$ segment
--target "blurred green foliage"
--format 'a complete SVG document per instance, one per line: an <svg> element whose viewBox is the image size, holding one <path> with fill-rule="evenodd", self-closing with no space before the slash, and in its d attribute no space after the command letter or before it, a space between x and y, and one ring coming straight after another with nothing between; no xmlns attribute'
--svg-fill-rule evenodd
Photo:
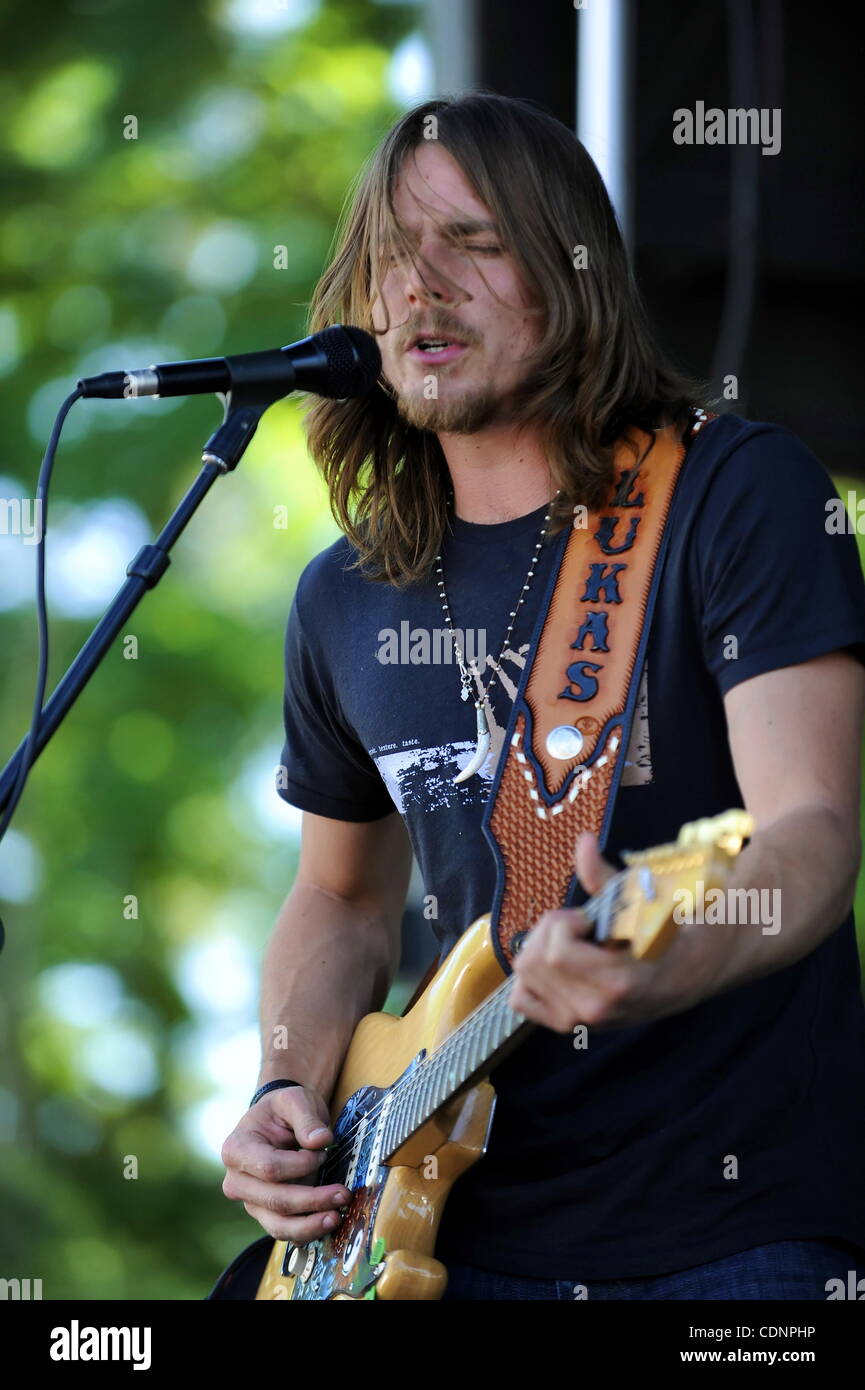
<svg viewBox="0 0 865 1390"><path fill-rule="evenodd" d="M257 1073L254 983L263 944L295 872L298 818L278 801L273 781L281 747L282 633L302 565L336 536L322 485L304 450L298 405L287 400L270 410L238 471L218 482L179 544L167 576L133 616L137 660L118 642L34 773L2 853L20 900L6 898L0 1022L0 1277L42 1278L44 1298L198 1298L259 1227L222 1193L218 1146L245 1107ZM48 1L27 18L5 4L0 102L4 203L0 240L0 397L4 422L0 496L31 496L53 413L77 376L105 368L277 346L304 336L307 301L326 257L346 188L401 108L390 79L395 51L418 26L419 8L360 0L226 0L222 3L114 0ZM52 687L97 619L135 550L160 527L198 471L201 448L221 417L217 400L210 396L185 402L81 403L75 407L58 455L48 536ZM32 600L34 549L19 545L0 571L1 724L4 762L29 723L36 650ZM122 501L115 533L98 507Z"/></svg>

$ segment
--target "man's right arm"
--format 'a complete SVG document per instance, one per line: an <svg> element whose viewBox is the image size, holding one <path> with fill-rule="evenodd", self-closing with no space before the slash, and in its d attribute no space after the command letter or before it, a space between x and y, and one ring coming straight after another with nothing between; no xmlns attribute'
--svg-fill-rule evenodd
<svg viewBox="0 0 865 1390"><path fill-rule="evenodd" d="M396 812L371 823L337 821L304 812L298 875L278 918L265 956L261 1002L262 1064L258 1084L289 1077L305 1088L281 1088L268 1093L243 1117L222 1148L227 1175L222 1189L229 1198L240 1201L271 1236L300 1242L316 1238L328 1229L327 1216L347 1195L339 1185L311 1186L331 1138L327 1105L357 1022L367 1013L382 1007L399 962L401 923L411 869L411 847L401 818Z"/></svg>
<svg viewBox="0 0 865 1390"><path fill-rule="evenodd" d="M401 817L396 812L379 820L359 823L331 820L304 812L300 861L296 881L280 913L264 961L261 1004L262 1066L258 1083L289 1076L329 1097L357 1022L367 1013L382 1007L399 963L401 923L411 868L411 849Z"/></svg>

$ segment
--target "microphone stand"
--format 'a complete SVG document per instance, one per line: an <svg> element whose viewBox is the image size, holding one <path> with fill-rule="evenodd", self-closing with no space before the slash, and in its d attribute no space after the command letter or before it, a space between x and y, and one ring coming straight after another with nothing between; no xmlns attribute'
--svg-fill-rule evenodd
<svg viewBox="0 0 865 1390"><path fill-rule="evenodd" d="M278 349L225 359L230 371L231 387L227 393L219 393L225 407L223 422L203 447L201 471L153 543L143 546L127 567L127 579L44 705L32 752L33 763L59 727L144 595L156 585L170 564L169 553L216 479L236 468L268 406L286 395L285 355ZM25 737L0 774L0 814L5 809L15 788L28 743ZM0 922L0 948L3 939Z"/></svg>

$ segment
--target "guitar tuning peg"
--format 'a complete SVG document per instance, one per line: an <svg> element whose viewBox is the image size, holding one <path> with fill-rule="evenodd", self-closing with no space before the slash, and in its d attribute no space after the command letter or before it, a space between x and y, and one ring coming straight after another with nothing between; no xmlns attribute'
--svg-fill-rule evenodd
<svg viewBox="0 0 865 1390"><path fill-rule="evenodd" d="M683 825L675 842L651 847L640 851L621 851L620 858L627 868L650 865L672 872L682 868L698 867L706 851L719 848L731 856L739 853L743 841L753 835L754 825L753 817L744 810L734 809L714 817L703 818ZM682 850L691 851L683 856Z"/></svg>
<svg viewBox="0 0 865 1390"><path fill-rule="evenodd" d="M732 810L722 817L723 824L717 839L718 846L730 855L738 854L744 840L750 838L754 831L754 820L750 814L741 810Z"/></svg>
<svg viewBox="0 0 865 1390"><path fill-rule="evenodd" d="M735 854L739 852L743 840L751 836L754 826L753 818L745 810L735 809L714 817L705 818L683 825L679 837L678 843L680 847L709 848L718 847L730 854Z"/></svg>
<svg viewBox="0 0 865 1390"><path fill-rule="evenodd" d="M704 818L697 821L685 823L680 830L677 843L680 847L692 847L707 843L705 827L712 822Z"/></svg>

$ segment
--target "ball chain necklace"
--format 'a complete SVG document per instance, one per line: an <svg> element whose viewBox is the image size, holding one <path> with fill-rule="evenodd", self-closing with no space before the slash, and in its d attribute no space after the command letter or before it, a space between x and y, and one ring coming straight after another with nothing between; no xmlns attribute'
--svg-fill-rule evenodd
<svg viewBox="0 0 865 1390"><path fill-rule="evenodd" d="M479 771L487 759L491 740L489 725L486 715L485 704L493 711L488 699L500 669L500 663L507 649L519 610L525 601L550 521L552 506L560 495L558 491L549 506L540 535L531 559L527 575L514 609L509 614L510 620L498 658L492 663L493 673L486 687L479 671L477 678L481 693L480 698L475 697L477 740L476 751L464 769L453 779L453 783L462 783ZM446 590L441 551L436 558L437 586L447 627L455 650L460 673L461 699L466 702L472 694L474 682L455 631Z"/></svg>

